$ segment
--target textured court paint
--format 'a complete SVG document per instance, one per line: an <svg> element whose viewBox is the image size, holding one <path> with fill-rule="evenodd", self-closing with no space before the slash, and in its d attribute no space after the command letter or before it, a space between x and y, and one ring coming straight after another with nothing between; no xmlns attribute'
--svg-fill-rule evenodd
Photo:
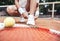
<svg viewBox="0 0 60 41"><path fill-rule="evenodd" d="M0 41L60 41L60 36L54 35L56 34L51 34L48 29L40 28L6 28L5 30L1 31L0 32Z"/></svg>

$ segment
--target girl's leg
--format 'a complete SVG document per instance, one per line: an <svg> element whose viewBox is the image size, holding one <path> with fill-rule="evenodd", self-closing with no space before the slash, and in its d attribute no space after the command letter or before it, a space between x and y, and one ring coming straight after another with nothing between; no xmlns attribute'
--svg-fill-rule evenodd
<svg viewBox="0 0 60 41"><path fill-rule="evenodd" d="M33 15L34 15L34 13L36 9L36 4L37 4L36 0L30 0L30 14Z"/></svg>
<svg viewBox="0 0 60 41"><path fill-rule="evenodd" d="M29 14L27 24L35 25L34 14L34 13L36 9L36 4L37 4L36 0L30 0L30 16Z"/></svg>

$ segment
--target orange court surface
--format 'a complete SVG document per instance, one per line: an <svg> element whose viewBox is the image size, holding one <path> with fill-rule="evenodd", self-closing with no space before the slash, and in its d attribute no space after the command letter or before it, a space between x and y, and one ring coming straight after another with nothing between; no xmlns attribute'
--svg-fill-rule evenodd
<svg viewBox="0 0 60 41"><path fill-rule="evenodd" d="M36 28L32 27L26 28L27 27L21 28L23 27L17 27L17 26L14 28L5 28L5 29L0 31L0 41L60 41L60 34L52 33L51 33L49 29L53 29L59 31L60 31L60 27L59 24L60 26L60 21L59 20L51 19L42 18L38 18L36 21L36 25L37 27ZM20 18L18 17L16 17L14 18L17 24L22 24L24 23L19 23ZM0 22L4 22L3 21L5 17L1 17L0 19L1 21Z"/></svg>

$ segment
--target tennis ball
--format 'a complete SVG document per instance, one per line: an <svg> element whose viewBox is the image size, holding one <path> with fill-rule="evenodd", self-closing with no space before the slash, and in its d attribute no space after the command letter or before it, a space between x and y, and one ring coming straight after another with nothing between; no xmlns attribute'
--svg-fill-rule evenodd
<svg viewBox="0 0 60 41"><path fill-rule="evenodd" d="M15 20L11 17L7 17L4 21L5 28L6 27L10 27L14 26L15 22Z"/></svg>

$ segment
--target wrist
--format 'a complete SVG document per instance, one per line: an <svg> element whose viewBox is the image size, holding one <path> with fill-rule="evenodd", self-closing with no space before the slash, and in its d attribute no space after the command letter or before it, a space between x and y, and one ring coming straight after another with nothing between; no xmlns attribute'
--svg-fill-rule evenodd
<svg viewBox="0 0 60 41"><path fill-rule="evenodd" d="M25 11L24 12L23 8L19 7L21 8L18 8L19 13L23 14Z"/></svg>

